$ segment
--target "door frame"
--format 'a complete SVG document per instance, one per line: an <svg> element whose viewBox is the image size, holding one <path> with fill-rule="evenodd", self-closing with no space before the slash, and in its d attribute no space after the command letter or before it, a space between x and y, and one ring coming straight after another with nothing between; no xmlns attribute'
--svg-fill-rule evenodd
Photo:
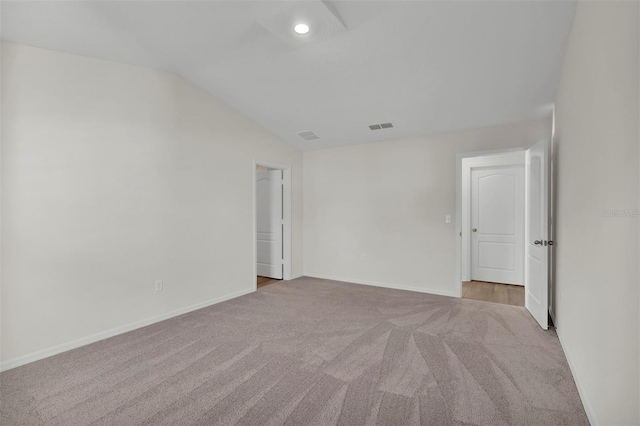
<svg viewBox="0 0 640 426"><path fill-rule="evenodd" d="M290 165L259 161L254 159L253 164L253 234L253 285L254 291L257 290L257 206L256 188L257 166L266 167L271 169L282 170L283 180L283 204L282 208L283 216L283 280L292 280L292 274L291 248L292 240L292 174Z"/></svg>
<svg viewBox="0 0 640 426"><path fill-rule="evenodd" d="M462 281L470 276L470 260L471 250L470 237L471 203L470 199L471 193L471 168L512 165L524 165L526 147L509 149L458 153L456 157L456 208L454 236L456 244L454 283L454 292L458 297L462 297Z"/></svg>

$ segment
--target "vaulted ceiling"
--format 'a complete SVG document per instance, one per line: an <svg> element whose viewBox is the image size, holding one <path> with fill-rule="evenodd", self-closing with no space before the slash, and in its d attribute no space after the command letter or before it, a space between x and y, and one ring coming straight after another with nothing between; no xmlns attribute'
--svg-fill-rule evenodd
<svg viewBox="0 0 640 426"><path fill-rule="evenodd" d="M550 114L576 5L567 1L297 1L2 1L2 40L175 72L198 85L302 150L315 149L495 125L539 117ZM311 30L305 37L293 33L293 24L303 21L310 24ZM313 130L321 139L304 142L296 133ZM394 128L371 131L369 124L393 122Z"/></svg>

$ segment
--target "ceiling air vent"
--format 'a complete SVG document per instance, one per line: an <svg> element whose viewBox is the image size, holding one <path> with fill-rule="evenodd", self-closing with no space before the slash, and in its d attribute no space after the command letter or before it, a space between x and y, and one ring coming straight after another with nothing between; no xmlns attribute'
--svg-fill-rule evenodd
<svg viewBox="0 0 640 426"><path fill-rule="evenodd" d="M301 137L303 140L308 141L315 140L319 139L319 136L313 132L311 131L304 131L302 132L298 132L297 135Z"/></svg>
<svg viewBox="0 0 640 426"><path fill-rule="evenodd" d="M385 122L387 123L373 124L369 125L370 130L376 130L392 128L394 127L392 123L390 122Z"/></svg>

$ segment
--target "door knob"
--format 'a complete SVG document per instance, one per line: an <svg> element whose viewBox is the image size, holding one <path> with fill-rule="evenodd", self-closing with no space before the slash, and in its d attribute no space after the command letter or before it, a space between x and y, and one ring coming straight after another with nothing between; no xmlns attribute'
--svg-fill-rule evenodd
<svg viewBox="0 0 640 426"><path fill-rule="evenodd" d="M477 232L477 228L472 228L472 232Z"/></svg>
<svg viewBox="0 0 640 426"><path fill-rule="evenodd" d="M536 245L542 245L542 241L540 240L535 240L534 243Z"/></svg>

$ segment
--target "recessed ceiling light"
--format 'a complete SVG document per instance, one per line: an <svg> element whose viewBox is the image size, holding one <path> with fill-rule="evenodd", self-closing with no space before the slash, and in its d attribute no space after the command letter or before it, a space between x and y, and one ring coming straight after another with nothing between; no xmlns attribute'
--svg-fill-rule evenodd
<svg viewBox="0 0 640 426"><path fill-rule="evenodd" d="M310 29L310 28L307 24L301 23L294 26L294 31L298 34L303 35L308 33Z"/></svg>

